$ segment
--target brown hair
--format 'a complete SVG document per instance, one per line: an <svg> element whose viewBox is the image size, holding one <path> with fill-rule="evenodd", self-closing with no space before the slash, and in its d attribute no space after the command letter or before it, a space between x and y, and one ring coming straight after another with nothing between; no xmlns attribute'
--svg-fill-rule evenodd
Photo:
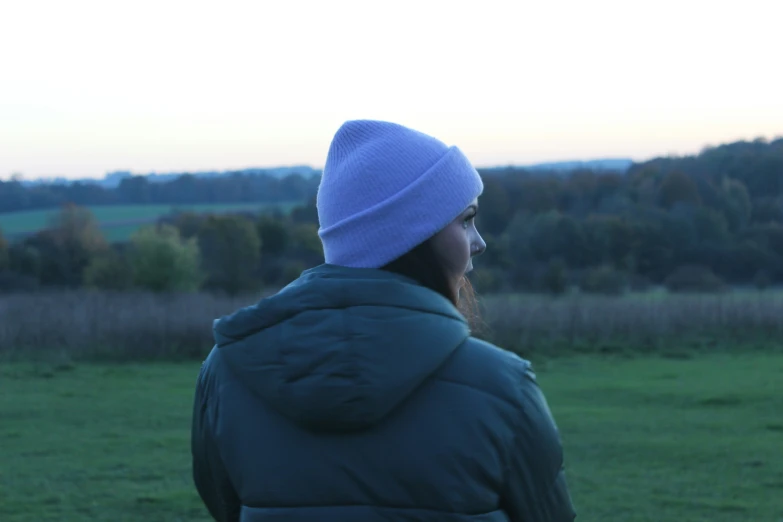
<svg viewBox="0 0 783 522"><path fill-rule="evenodd" d="M475 292L468 278L463 276L460 285L459 296L453 291L443 266L434 248L430 239L418 245L407 253L384 266L380 269L406 276L417 281L422 285L442 295L452 302L463 315L473 331L480 330L483 325L481 319Z"/></svg>

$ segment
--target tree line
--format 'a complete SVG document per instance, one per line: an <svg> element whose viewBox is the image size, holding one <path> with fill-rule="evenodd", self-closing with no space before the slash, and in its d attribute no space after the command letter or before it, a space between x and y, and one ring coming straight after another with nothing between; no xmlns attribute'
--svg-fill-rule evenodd
<svg viewBox="0 0 783 522"><path fill-rule="evenodd" d="M755 284L759 286L783 282L783 138L769 142L760 139L708 148L697 155L678 158L659 158L632 166L625 174L577 171L563 177L507 174L485 178L486 188L479 213L483 229L490 238L486 258L477 264L486 268L477 274L485 287L495 289L536 288L559 292L572 283L588 290L616 293L628 288L663 284L674 290L718 290L728 285Z"/></svg>
<svg viewBox="0 0 783 522"><path fill-rule="evenodd" d="M156 292L180 292L205 291L236 295L284 285L294 279L304 269L324 261L317 229L306 206L295 209L289 214L267 213L204 214L193 212L178 212L162 218L156 223L139 228L128 241L111 243L107 241L90 210L68 203L59 210L49 228L9 244L0 234L0 291L14 292L56 288L91 288L116 291L146 290Z"/></svg>
<svg viewBox="0 0 783 522"><path fill-rule="evenodd" d="M123 178L116 188L109 188L93 183L84 182L66 183L45 183L27 186L17 180L0 181L0 213L27 210L55 208L69 203L82 206L132 204L171 204L238 203L293 201L304 201L316 192L319 180L318 176L305 176L295 173L281 178L266 174L252 174L237 172L215 177L200 177L190 174L184 174L171 181L163 182L154 182L140 175Z"/></svg>
<svg viewBox="0 0 783 522"><path fill-rule="evenodd" d="M477 223L488 244L487 252L478 259L471 278L480 293L530 291L561 293L573 286L587 292L614 293L661 284L673 290L717 291L732 285L754 285L762 287L783 282L783 140L739 142L706 149L697 155L678 158L661 158L634 165L625 173L578 170L562 175L543 174L516 169L486 171ZM314 199L317 181L294 177L286 183L299 186L307 201L290 214L254 215L249 213L218 216L179 212L153 225L142 229L127 243L108 244L88 211L74 202L63 207L53 227L13 243L0 240L0 289L60 286L84 286L120 290L143 288L157 291L198 290L234 293L284 285L303 269L323 261ZM179 179L154 189L160 194L173 193L186 182ZM206 186L220 179L197 180Z"/></svg>

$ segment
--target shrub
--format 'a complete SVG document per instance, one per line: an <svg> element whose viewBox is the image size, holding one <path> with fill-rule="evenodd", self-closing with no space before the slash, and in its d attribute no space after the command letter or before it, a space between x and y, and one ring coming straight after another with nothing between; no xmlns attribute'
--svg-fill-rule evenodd
<svg viewBox="0 0 783 522"><path fill-rule="evenodd" d="M43 264L40 251L38 248L21 242L12 244L9 249L9 268L12 272L29 277L38 281Z"/></svg>
<svg viewBox="0 0 783 522"><path fill-rule="evenodd" d="M0 231L0 270L8 269L10 257L9 254L9 249L8 244L1 230Z"/></svg>
<svg viewBox="0 0 783 522"><path fill-rule="evenodd" d="M127 258L115 250L111 250L103 254L94 257L90 263L85 269L83 277L85 286L89 288L120 291L130 289L134 281L134 276L133 269Z"/></svg>
<svg viewBox="0 0 783 522"><path fill-rule="evenodd" d="M170 225L142 227L132 236L129 256L135 285L156 292L181 291L196 291L201 284L200 261L200 254L196 238L182 239L177 229Z"/></svg>
<svg viewBox="0 0 783 522"><path fill-rule="evenodd" d="M771 284L772 280L769 274L766 270L759 270L755 275L753 281L755 287L759 290L764 290L768 288Z"/></svg>
<svg viewBox="0 0 783 522"><path fill-rule="evenodd" d="M647 292L653 287L653 283L651 282L649 278L633 273L629 273L627 276L630 290L636 292Z"/></svg>
<svg viewBox="0 0 783 522"><path fill-rule="evenodd" d="M204 285L206 289L223 291L231 295L237 295L258 285L255 275L261 253L261 242L254 223L246 218L229 215L213 215L205 219L197 235L202 264L206 278Z"/></svg>
<svg viewBox="0 0 783 522"><path fill-rule="evenodd" d="M281 282L283 286L287 285L297 279L301 274L304 270L308 268L305 264L299 261L294 261L285 264L283 268L281 278Z"/></svg>
<svg viewBox="0 0 783 522"><path fill-rule="evenodd" d="M567 267L565 263L562 259L558 258L551 260L542 278L542 284L545 291L549 293L557 295L564 294L567 289Z"/></svg>
<svg viewBox="0 0 783 522"><path fill-rule="evenodd" d="M32 292L39 288L39 284L37 278L27 275L7 270L0 270L0 294Z"/></svg>
<svg viewBox="0 0 783 522"><path fill-rule="evenodd" d="M621 295L626 291L628 284L628 278L626 274L617 270L609 265L603 265L586 270L580 286L585 293L611 295Z"/></svg>
<svg viewBox="0 0 783 522"><path fill-rule="evenodd" d="M469 278L476 291L481 294L494 293L502 290L504 283L504 271L501 269L485 267L477 267L469 274Z"/></svg>
<svg viewBox="0 0 783 522"><path fill-rule="evenodd" d="M667 289L672 292L719 292L725 290L725 284L710 268L702 265L684 265L679 267L665 279L664 284Z"/></svg>

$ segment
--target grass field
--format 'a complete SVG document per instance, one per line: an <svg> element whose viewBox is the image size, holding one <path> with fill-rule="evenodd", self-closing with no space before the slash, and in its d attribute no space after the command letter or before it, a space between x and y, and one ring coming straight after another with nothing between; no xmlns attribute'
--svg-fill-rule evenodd
<svg viewBox="0 0 783 522"><path fill-rule="evenodd" d="M216 213L238 211L249 211L253 212L276 208L287 211L300 202L282 202L280 203L215 204L167 205L121 205L87 206L99 223L107 238L112 241L126 240L141 224L153 222L159 218L178 209L191 211ZM0 213L0 228L6 237L17 237L36 232L47 227L51 219L60 209L52 209L6 213Z"/></svg>
<svg viewBox="0 0 783 522"><path fill-rule="evenodd" d="M729 521L779 522L783 520L783 385L783 354L720 355L687 359L574 357L540 362L537 373L560 427L566 448L568 478L580 521L594 522ZM192 395L198 364L159 364L116 366L84 365L35 365L19 363L0 368L0 519L6 522L35 521L209 521L190 479L189 434Z"/></svg>

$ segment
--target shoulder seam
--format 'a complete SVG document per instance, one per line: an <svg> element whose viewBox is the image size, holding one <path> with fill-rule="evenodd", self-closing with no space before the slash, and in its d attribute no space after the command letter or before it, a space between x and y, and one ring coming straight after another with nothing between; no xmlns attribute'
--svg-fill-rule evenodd
<svg viewBox="0 0 783 522"><path fill-rule="evenodd" d="M518 408L521 406L515 403L511 400L503 397L491 392L475 386L461 382L445 378L439 377L435 381L458 386L465 387L482 394L504 403L508 405L513 408Z"/></svg>

